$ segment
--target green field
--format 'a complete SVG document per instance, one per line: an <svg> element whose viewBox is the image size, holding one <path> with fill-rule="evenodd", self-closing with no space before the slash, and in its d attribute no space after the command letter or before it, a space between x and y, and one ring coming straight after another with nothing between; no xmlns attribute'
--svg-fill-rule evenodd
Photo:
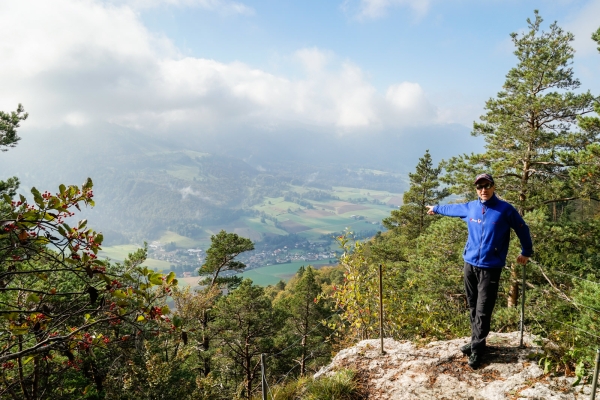
<svg viewBox="0 0 600 400"><path fill-rule="evenodd" d="M162 243L169 243L174 242L178 248L188 249L197 247L201 245L201 241L192 239L178 234L170 231L166 231L160 238L159 241Z"/></svg>
<svg viewBox="0 0 600 400"><path fill-rule="evenodd" d="M266 266L253 269L239 274L244 278L248 278L252 280L254 284L262 286L274 285L281 280L286 282L297 273L298 269L302 266L306 266L310 265L316 268L326 265L332 265L325 260L320 260L318 261L302 261L280 264ZM184 278L177 278L179 286L188 286L197 287L197 284L200 279L197 275L192 277Z"/></svg>
<svg viewBox="0 0 600 400"><path fill-rule="evenodd" d="M118 245L116 246L104 246L99 254L102 257L112 259L110 260L121 262L126 259L129 254L134 252L141 247L134 245ZM153 269L161 270L165 271L169 271L171 266L169 262L165 261L148 258L145 263L145 265Z"/></svg>
<svg viewBox="0 0 600 400"><path fill-rule="evenodd" d="M278 234L295 233L312 241L318 240L320 236L343 231L347 228L351 231L364 231L378 229L381 220L389 216L390 212L401 202L401 195L396 193L343 187L335 187L328 193L340 199L333 199L321 201L305 200L311 204L312 208L286 201L281 197L265 198L263 202L253 207L256 210L278 220L279 226L275 227L273 221L268 219L261 223L259 218L250 218L245 220L246 227L263 234ZM309 190L306 188L292 186L291 191L297 196Z"/></svg>
<svg viewBox="0 0 600 400"><path fill-rule="evenodd" d="M322 260L318 261L301 261L282 264L271 265L246 271L240 274L244 278L248 278L252 280L254 284L262 286L275 285L281 280L286 282L297 273L298 269L302 266L306 266L311 265L317 268L324 265L330 265L328 261Z"/></svg>

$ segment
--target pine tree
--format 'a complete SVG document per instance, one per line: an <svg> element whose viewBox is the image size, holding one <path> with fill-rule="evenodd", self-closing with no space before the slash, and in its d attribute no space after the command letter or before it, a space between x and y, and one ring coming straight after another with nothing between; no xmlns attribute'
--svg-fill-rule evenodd
<svg viewBox="0 0 600 400"><path fill-rule="evenodd" d="M472 179L476 174L485 171L494 175L498 189L503 197L514 204L522 215L544 205L574 200L580 197L569 180L569 169L574 167L574 155L591 144L598 142L598 132L575 130L578 117L593 111L594 97L588 92L578 94L574 93L580 86L579 80L574 77L572 66L574 51L570 43L574 40L573 34L564 31L555 23L551 24L549 32L540 31L542 19L535 10L535 20L528 19L529 31L522 34L512 33L511 37L516 49L514 53L518 59L518 64L508 72L503 89L496 97L487 101L485 106L486 114L480 117L482 122L475 122L472 135L483 136L486 143L484 153L458 156L449 160L446 181L454 184L453 191L458 194L473 195Z"/></svg>
<svg viewBox="0 0 600 400"><path fill-rule="evenodd" d="M212 287L217 284L227 284L230 286L239 284L239 278L233 277L220 277L219 274L226 271L242 271L247 266L240 261L234 260L238 255L244 252L254 250L254 243L249 239L241 237L234 233L228 233L222 229L217 235L211 236L211 246L207 251L207 257L204 264L199 271L199 275L208 275L208 278L200 283L207 284Z"/></svg>
<svg viewBox="0 0 600 400"><path fill-rule="evenodd" d="M321 293L321 288L316 279L314 267L307 267L301 267L297 274L297 280L290 281L290 295L279 300L277 305L289 313L287 327L295 341L299 341L299 348L292 349L296 358L295 360L300 366L300 375L304 376L306 372L306 365L308 360L325 356L329 356L330 346L324 342L323 338L329 336L329 328L320 321L327 319L331 312L322 301L318 303L317 298Z"/></svg>
<svg viewBox="0 0 600 400"><path fill-rule="evenodd" d="M282 326L284 319L284 314L279 310L272 307L272 301L265 293L264 288L252 284L251 280L245 279L238 288L220 299L215 306L215 321L213 329L219 333L219 339L222 353L231 361L231 367L235 372L235 377L242 375L244 386L244 398L251 399L253 392L253 383L258 379L260 371L260 354L270 352L273 348L273 339Z"/></svg>
<svg viewBox="0 0 600 400"><path fill-rule="evenodd" d="M392 211L390 217L383 220L383 224L386 228L403 235L410 239L418 237L434 219L426 216L427 212L426 205L436 204L449 195L448 189L439 189L439 177L442 167L440 166L434 168L431 156L427 149L424 156L420 158L416 168L415 173L409 173L410 184L410 188L403 196L403 205L397 210Z"/></svg>
<svg viewBox="0 0 600 400"><path fill-rule="evenodd" d="M564 205L585 196L569 173L578 168L577 154L598 143L598 131L590 130L577 131L576 123L581 116L593 111L593 105L596 99L588 92L577 94L581 82L574 77L572 66L574 51L570 43L575 39L572 34L564 31L555 23L551 24L548 32L541 31L542 19L535 10L535 20L528 19L529 30L523 34L511 33L518 64L508 72L503 88L496 97L487 101L485 106L486 114L480 117L481 122L474 122L473 136L483 136L485 143L485 153L464 155L450 159L446 167L447 174L444 181L453 185L452 191L468 198L474 196L473 179L475 175L484 171L494 174L498 194L516 206L522 215L528 212L554 204ZM518 299L518 286L512 269L513 280L509 296L509 306L515 306Z"/></svg>

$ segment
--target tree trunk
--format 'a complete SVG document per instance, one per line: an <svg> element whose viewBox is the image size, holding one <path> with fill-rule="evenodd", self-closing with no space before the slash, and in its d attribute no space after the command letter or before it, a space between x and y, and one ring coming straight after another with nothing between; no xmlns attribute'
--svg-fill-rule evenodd
<svg viewBox="0 0 600 400"><path fill-rule="evenodd" d="M202 340L202 357L204 366L203 367L203 374L205 377L209 374L211 369L210 362L210 356L208 355L208 351L210 346L208 334L207 330L208 328L208 310L203 310L201 318L202 330L203 335Z"/></svg>
<svg viewBox="0 0 600 400"><path fill-rule="evenodd" d="M251 360L251 356L247 355L246 356L246 395L247 399L251 399L252 381Z"/></svg>
<svg viewBox="0 0 600 400"><path fill-rule="evenodd" d="M306 354L306 335L303 335L301 344L302 350L301 359L300 372L300 376L304 376L305 374Z"/></svg>

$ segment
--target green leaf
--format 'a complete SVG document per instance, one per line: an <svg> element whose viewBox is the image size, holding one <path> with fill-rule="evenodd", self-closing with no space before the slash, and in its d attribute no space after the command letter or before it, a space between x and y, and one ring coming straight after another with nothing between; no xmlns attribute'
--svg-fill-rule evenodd
<svg viewBox="0 0 600 400"><path fill-rule="evenodd" d="M183 320L177 315L176 314L173 318L173 325L177 328L181 327L182 325Z"/></svg>
<svg viewBox="0 0 600 400"><path fill-rule="evenodd" d="M13 335L22 335L26 334L29 330L29 326L25 323L21 325L11 324L9 325L9 329Z"/></svg>
<svg viewBox="0 0 600 400"><path fill-rule="evenodd" d="M575 369L575 373L576 377L575 381L572 384L572 386L575 386L579 384L584 376L585 376L586 371L585 369L585 365L583 361L580 361L577 365Z"/></svg>
<svg viewBox="0 0 600 400"><path fill-rule="evenodd" d="M30 293L27 297L26 301L28 302L37 303L40 301L40 297L36 294L34 293Z"/></svg>
<svg viewBox="0 0 600 400"><path fill-rule="evenodd" d="M34 200L38 206L43 207L44 200L43 199L39 191L34 187L31 188L31 193L33 194Z"/></svg>
<svg viewBox="0 0 600 400"><path fill-rule="evenodd" d="M149 281L154 284L157 285L162 285L163 282L162 277L163 275L159 273L153 273L153 274L149 276Z"/></svg>
<svg viewBox="0 0 600 400"><path fill-rule="evenodd" d="M161 313L164 315L166 315L170 313L170 310L168 306L166 305L162 307L161 308Z"/></svg>
<svg viewBox="0 0 600 400"><path fill-rule="evenodd" d="M548 374L551 370L552 365L552 361L548 358L547 357L544 361L544 374Z"/></svg>
<svg viewBox="0 0 600 400"><path fill-rule="evenodd" d="M61 194L65 192L66 188L67 187L63 184L60 184L59 187L59 191Z"/></svg>
<svg viewBox="0 0 600 400"><path fill-rule="evenodd" d="M170 272L167 276L166 280L168 284L171 284L175 278L176 276L177 275L173 272Z"/></svg>
<svg viewBox="0 0 600 400"><path fill-rule="evenodd" d="M120 298L127 298L126 294L122 290L118 289L113 292L113 296Z"/></svg>
<svg viewBox="0 0 600 400"><path fill-rule="evenodd" d="M2 314L4 318L10 320L8 321L13 321L18 319L19 314L16 312L10 312L12 313Z"/></svg>
<svg viewBox="0 0 600 400"><path fill-rule="evenodd" d="M82 394L86 395L84 394L87 394L88 391L92 388L93 384L89 384L89 385L85 387L82 393Z"/></svg>

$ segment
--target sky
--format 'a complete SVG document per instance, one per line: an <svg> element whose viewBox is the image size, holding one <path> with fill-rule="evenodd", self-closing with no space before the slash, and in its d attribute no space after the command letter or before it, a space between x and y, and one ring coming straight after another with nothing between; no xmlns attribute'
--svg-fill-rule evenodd
<svg viewBox="0 0 600 400"><path fill-rule="evenodd" d="M83 132L101 122L167 138L174 135L242 135L254 132L285 136L289 132L316 131L342 139L358 135L395 134L431 127L441 131L459 126L467 131L483 112L484 103L501 89L506 74L516 63L509 33L526 31L528 19L538 8L546 26L553 21L576 35L574 69L584 89L600 96L600 54L590 36L600 25L600 0L247 0L21 0L0 2L0 110L14 110L20 102L31 115L21 128L21 137L67 126Z"/></svg>

